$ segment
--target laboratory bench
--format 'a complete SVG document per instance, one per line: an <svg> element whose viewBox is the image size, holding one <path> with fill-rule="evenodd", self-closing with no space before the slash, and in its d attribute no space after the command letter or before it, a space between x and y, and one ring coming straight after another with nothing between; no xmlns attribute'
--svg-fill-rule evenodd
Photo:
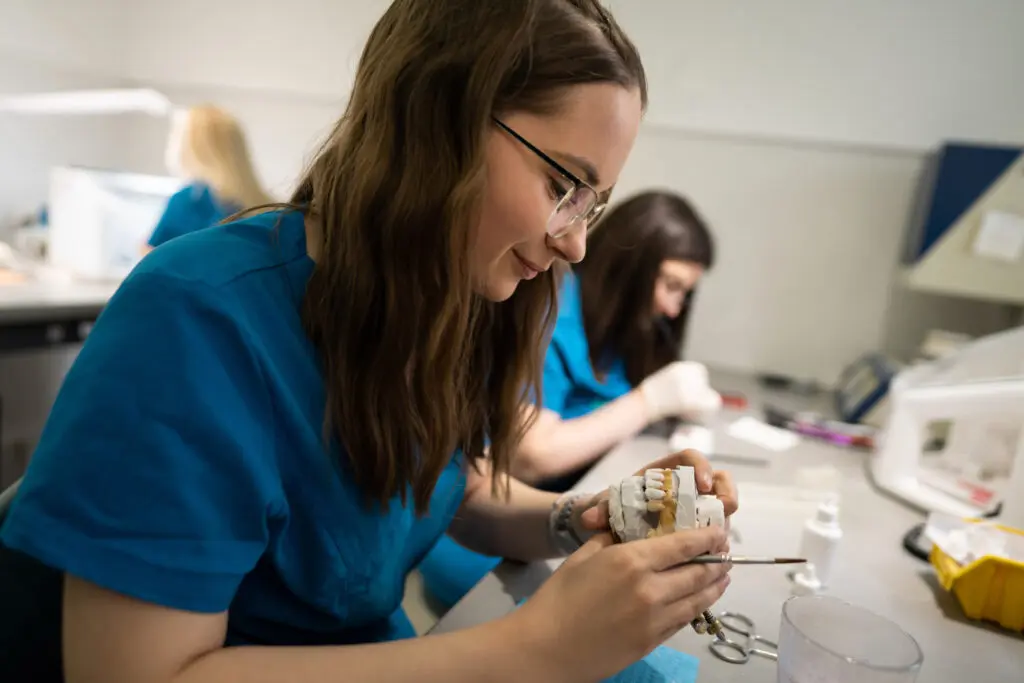
<svg viewBox="0 0 1024 683"><path fill-rule="evenodd" d="M1024 638L1020 635L966 619L954 597L940 588L931 566L905 551L901 542L906 532L926 515L879 493L869 481L869 454L804 438L792 449L776 453L730 436L726 427L743 413L727 410L712 424L716 453L769 460L768 467L731 463L721 468L730 470L739 486L740 510L734 517L732 553L754 555L791 555L798 552L803 523L817 505L788 495L815 480L832 480L840 496L840 523L844 533L826 593L871 610L897 623L917 640L925 656L918 683L954 681L1018 681L1024 668ZM519 601L530 596L558 565L558 561L525 565L506 561L484 579L438 622L432 633L443 633L465 628L508 614ZM782 603L790 597L793 585L782 566L734 566L730 587L713 611L739 612L755 621L757 634L778 641ZM755 655L744 665L721 661L708 650L709 637L685 628L665 644L700 659L699 681L727 683L775 683L777 663ZM669 452L668 441L644 435L620 445L600 460L576 486L579 491L599 491ZM743 393L749 400L749 414L765 403L787 409L828 409L828 395L811 399L765 390L750 376L712 372L712 382L718 390Z"/></svg>
<svg viewBox="0 0 1024 683"><path fill-rule="evenodd" d="M80 343L85 339L103 308L118 286L119 282L51 282L29 281L22 283L0 285L0 355L25 351L41 350ZM0 482L8 482L19 474L1 471L6 461L3 457L3 405L4 397L0 395Z"/></svg>

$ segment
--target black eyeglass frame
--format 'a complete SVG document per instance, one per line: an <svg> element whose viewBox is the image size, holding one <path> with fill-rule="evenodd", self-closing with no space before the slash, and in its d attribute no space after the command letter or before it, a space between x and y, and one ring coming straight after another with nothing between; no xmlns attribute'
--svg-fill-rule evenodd
<svg viewBox="0 0 1024 683"><path fill-rule="evenodd" d="M586 224L588 232L594 224L597 219L607 206L607 201L601 201L600 193L591 185L567 169L516 131L497 118L492 116L494 123L546 163L566 179L572 183L572 187L559 200L549 219L548 223L581 188L588 190L594 197L594 205L587 211L586 215L577 216L565 226L564 230L557 234L551 234L556 238L564 236L580 221Z"/></svg>

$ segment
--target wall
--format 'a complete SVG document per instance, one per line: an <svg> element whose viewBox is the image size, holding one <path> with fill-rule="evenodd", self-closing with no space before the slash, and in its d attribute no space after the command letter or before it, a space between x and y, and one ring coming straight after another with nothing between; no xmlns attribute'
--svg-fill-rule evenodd
<svg viewBox="0 0 1024 683"><path fill-rule="evenodd" d="M344 106L343 100L299 95L287 95L235 88L216 88L205 86L177 86L161 84L160 88L178 107L213 102L229 110L242 121L253 155L253 160L260 179L271 193L278 198L286 198L320 140L328 133ZM130 153L126 160L129 168L141 172L165 174L164 151L169 125L166 120L137 116L123 133L130 142Z"/></svg>
<svg viewBox="0 0 1024 683"><path fill-rule="evenodd" d="M0 25L0 92L8 93L109 86L120 81L117 70L125 33L122 10L131 0L4 0ZM105 167L121 167L126 162L117 119L101 118L29 117L0 113L0 227L16 217L36 211L46 199L49 167L66 163ZM61 380L78 349L57 352L8 355L0 358L0 393L4 398L3 430L5 443L0 444L0 454L14 442L35 440Z"/></svg>
<svg viewBox="0 0 1024 683"><path fill-rule="evenodd" d="M925 150L948 138L1011 142L1024 140L1024 93L1019 72L1024 60L1024 3L1015 0L796 0L707 2L703 0L608 0L618 18L641 48L653 87L649 120L655 123L706 132Z"/></svg>
<svg viewBox="0 0 1024 683"><path fill-rule="evenodd" d="M780 0L769 7L753 0L710 3L693 0L611 0L620 18L641 48L651 76L652 106L618 196L646 186L670 186L690 195L710 219L721 244L721 262L702 288L688 355L724 367L785 372L830 381L847 361L878 347L909 355L929 327L940 326L979 334L1006 325L1005 309L907 292L900 287L897 264L926 151L945 136L1024 143L1024 91L1008 65L1024 63L1024 41L1010 39L1024 5L1014 0L862 0ZM278 196L285 196L311 150L341 110L364 39L388 1L272 0L92 0L5 0L0 27L0 91L105 85L123 79L160 88L181 105L214 100L236 113L247 127L261 177ZM124 119L0 120L0 216L33 209L45 195L45 169L67 162L161 172L166 122L136 117ZM71 354L46 354L0 361L0 393L32 383L40 389L7 406L8 435L35 435Z"/></svg>
<svg viewBox="0 0 1024 683"><path fill-rule="evenodd" d="M74 0L4 0L0 34L0 92L11 93L109 86L119 82L117 59L123 40L121 6L130 0L99 0L85 4ZM0 113L0 225L12 217L36 210L46 195L48 171L53 164L69 163L116 167L121 161L117 122L108 118L39 117Z"/></svg>
<svg viewBox="0 0 1024 683"><path fill-rule="evenodd" d="M286 197L310 154L342 110L362 47L374 23L388 6L389 0L334 2L326 0L296 0L286 6L275 0L180 0L174 4L155 0L137 0L133 6L134 39L124 75L159 88L180 106L212 101L232 111L245 124L261 179L278 197ZM164 129L158 122L138 121L132 127L135 167L140 170L160 171Z"/></svg>
<svg viewBox="0 0 1024 683"><path fill-rule="evenodd" d="M646 186L669 186L688 194L709 215L722 246L720 264L703 289L689 348L690 356L726 367L787 372L829 381L854 357L870 349L913 350L929 325L979 333L1005 325L1005 314L995 307L905 292L897 267L926 152L946 136L994 140L1024 140L1024 94L1012 65L1024 63L1024 46L1011 27L1024 25L1024 4L1011 0L907 0L897 4L884 1L788 0L767 5L756 0L709 3L692 0L611 0L611 5L644 54L651 80L652 104L637 149L623 177L619 196ZM286 194L296 171L342 106L364 38L388 2L349 3L303 0L286 8L276 2L137 0L136 35L129 76L167 91L179 103L214 100L235 111L247 123L261 175L278 194ZM158 164L163 131L152 124L136 131L135 148L152 164ZM244 31L235 27L244 11Z"/></svg>

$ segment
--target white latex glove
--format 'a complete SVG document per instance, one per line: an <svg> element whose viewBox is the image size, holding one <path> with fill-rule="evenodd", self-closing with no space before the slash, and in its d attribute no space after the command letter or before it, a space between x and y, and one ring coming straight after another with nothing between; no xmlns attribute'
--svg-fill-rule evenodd
<svg viewBox="0 0 1024 683"><path fill-rule="evenodd" d="M641 383L640 389L648 408L651 423L667 417L680 417L700 422L706 421L721 409L722 401L720 395L709 386L707 367L699 363L690 361L676 361L653 374Z"/></svg>

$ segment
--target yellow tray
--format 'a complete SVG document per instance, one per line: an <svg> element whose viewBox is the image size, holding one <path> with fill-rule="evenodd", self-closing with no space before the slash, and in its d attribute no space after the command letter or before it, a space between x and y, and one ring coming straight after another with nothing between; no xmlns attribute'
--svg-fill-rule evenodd
<svg viewBox="0 0 1024 683"><path fill-rule="evenodd" d="M967 617L973 619L991 621L1013 631L1024 631L1024 563L996 557L983 557L963 567L947 555L937 546L933 546L930 556L931 563L937 570L939 581L943 588L954 593ZM1023 536L1022 530L996 525L1001 530Z"/></svg>

